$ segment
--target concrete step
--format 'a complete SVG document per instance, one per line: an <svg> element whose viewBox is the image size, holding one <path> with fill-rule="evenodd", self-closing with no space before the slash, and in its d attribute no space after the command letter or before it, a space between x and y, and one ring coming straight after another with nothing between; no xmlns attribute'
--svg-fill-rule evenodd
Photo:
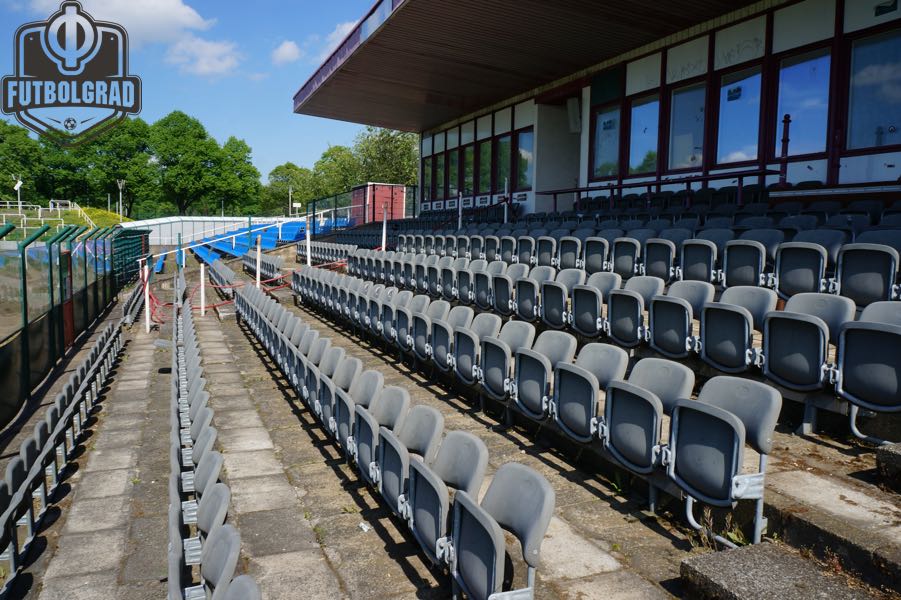
<svg viewBox="0 0 901 600"><path fill-rule="evenodd" d="M731 550L715 552L689 557L682 561L680 571L685 597L704 599L731 600L768 600L776 597L781 600L840 599L856 600L875 597L878 593L863 586L856 586L854 581L837 573L827 573L818 564L781 544L765 543Z"/></svg>

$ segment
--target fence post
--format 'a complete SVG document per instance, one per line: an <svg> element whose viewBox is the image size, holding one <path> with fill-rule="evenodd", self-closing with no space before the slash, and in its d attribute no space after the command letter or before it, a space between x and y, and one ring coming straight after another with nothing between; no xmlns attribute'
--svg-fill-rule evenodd
<svg viewBox="0 0 901 600"><path fill-rule="evenodd" d="M26 248L49 230L49 226L45 225L18 244L18 248L20 263L20 290L21 298L22 330L21 336L22 344L22 360L20 392L20 398L25 398L29 396L31 391L30 372L30 346L28 332L28 293L26 277L27 271Z"/></svg>
<svg viewBox="0 0 901 600"><path fill-rule="evenodd" d="M57 338L56 323L54 317L54 308L55 302L53 272L53 245L67 235L71 226L66 226L61 230L57 231L47 242L48 252L48 285L50 305L50 322L49 326L51 355L55 362L59 357L57 350Z"/></svg>
<svg viewBox="0 0 901 600"><path fill-rule="evenodd" d="M144 301L145 321L145 333L150 333L151 321L150 287L149 284L149 261L150 255L141 259L144 263L143 268ZM175 287L177 288L177 283Z"/></svg>
<svg viewBox="0 0 901 600"><path fill-rule="evenodd" d="M256 261L256 287L259 289L261 286L261 235L257 235Z"/></svg>
<svg viewBox="0 0 901 600"><path fill-rule="evenodd" d="M782 122L783 126L782 131L780 161L780 168L779 181L780 187L784 187L787 182L788 157L790 137L789 136L791 120L791 114L785 114Z"/></svg>
<svg viewBox="0 0 901 600"><path fill-rule="evenodd" d="M205 263L201 261L200 268L200 302L201 306L200 310L202 318L205 315L206 310L205 301Z"/></svg>

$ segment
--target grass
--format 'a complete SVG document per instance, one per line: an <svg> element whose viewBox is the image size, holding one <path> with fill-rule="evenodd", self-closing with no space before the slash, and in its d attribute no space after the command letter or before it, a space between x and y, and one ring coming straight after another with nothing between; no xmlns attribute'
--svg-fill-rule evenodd
<svg viewBox="0 0 901 600"><path fill-rule="evenodd" d="M107 227L120 223L120 219L118 215L112 212L107 211L103 209L92 207L83 207L84 211L98 227ZM129 222L133 220L131 219L123 217L121 222Z"/></svg>

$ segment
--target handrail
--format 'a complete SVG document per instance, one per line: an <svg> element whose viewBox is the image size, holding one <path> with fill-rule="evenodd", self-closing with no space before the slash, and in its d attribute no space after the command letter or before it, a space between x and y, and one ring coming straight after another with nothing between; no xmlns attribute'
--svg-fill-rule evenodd
<svg viewBox="0 0 901 600"><path fill-rule="evenodd" d="M16 229L15 225L11 224L7 224L0 226L0 240L11 232Z"/></svg>

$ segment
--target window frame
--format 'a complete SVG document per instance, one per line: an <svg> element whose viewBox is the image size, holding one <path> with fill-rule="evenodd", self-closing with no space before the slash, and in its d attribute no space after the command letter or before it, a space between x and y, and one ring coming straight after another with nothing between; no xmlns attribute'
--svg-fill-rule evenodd
<svg viewBox="0 0 901 600"><path fill-rule="evenodd" d="M519 129L511 131L512 138L511 141L511 166L510 177L514 185L511 186L510 193L528 192L534 190L534 182L530 182L528 187L519 188L519 135L528 132L532 133L532 150L533 154L532 165L533 174L534 174L535 162L534 158L535 146L534 125L529 125Z"/></svg>
<svg viewBox="0 0 901 600"><path fill-rule="evenodd" d="M663 105L667 87L659 86L652 89L641 92L625 98L624 106L628 108L626 124L623 128L621 134L624 140L620 147L625 150L625 162L620 156L620 172L623 179L638 178L652 176L657 177L665 171L661 171L662 158L666 158L663 151L663 146L665 137L664 130L661 124L669 119L663 118L668 115L668 106ZM631 172L631 149L633 112L635 104L655 96L658 106L658 129L656 149L657 154L655 171Z"/></svg>
<svg viewBox="0 0 901 600"><path fill-rule="evenodd" d="M599 104L591 107L590 122L588 154L588 182L605 182L618 181L622 175L622 162L623 140L625 134L623 125L626 121L624 114L624 102L621 100L617 102ZM617 166L615 174L601 177L596 177L594 168L596 140L597 121L601 113L609 112L615 108L619 114L619 134L616 141L617 145Z"/></svg>
<svg viewBox="0 0 901 600"><path fill-rule="evenodd" d="M765 162L767 154L764 150L766 142L766 124L770 109L770 89L767 64L769 57L765 56L759 59L747 62L714 72L711 82L716 86L711 85L712 92L711 97L715 99L715 113L711 117L711 139L712 145L708 164L709 170L732 170L745 167L758 166ZM720 93L723 88L723 81L726 77L755 69L759 71L761 79L760 92L760 106L758 111L757 154L755 158L747 160L721 163L719 159L720 150L719 145L719 137L721 126L721 116Z"/></svg>
<svg viewBox="0 0 901 600"><path fill-rule="evenodd" d="M460 169L460 185L458 189L462 193L464 198L472 198L478 195L476 183L478 178L477 171L477 142L473 142L457 147L460 155L459 161ZM467 194L465 187L465 155L467 149L471 149L473 154L472 169L472 190Z"/></svg>
<svg viewBox="0 0 901 600"><path fill-rule="evenodd" d="M514 135L512 129L508 132L491 137L492 159L492 171L491 178L493 183L490 194L495 195L507 193L513 194L513 186L510 185L508 191L501 187L502 183L498 174L499 160L499 153L498 149L502 138L509 138L510 148L510 162L507 166L508 171L508 182L512 179Z"/></svg>
<svg viewBox="0 0 901 600"><path fill-rule="evenodd" d="M660 122L661 140L657 143L661 145L658 151L658 172L662 174L682 174L707 171L710 159L709 153L710 137L710 131L714 129L710 114L711 90L711 78L709 73L669 84L660 87L661 101L661 112L665 109L665 122ZM702 160L697 166L669 169L671 153L672 116L673 98L674 93L683 89L699 87L703 87L704 95L704 125L702 135ZM665 160L665 164L659 163L661 155ZM663 95L667 98L663 106Z"/></svg>

